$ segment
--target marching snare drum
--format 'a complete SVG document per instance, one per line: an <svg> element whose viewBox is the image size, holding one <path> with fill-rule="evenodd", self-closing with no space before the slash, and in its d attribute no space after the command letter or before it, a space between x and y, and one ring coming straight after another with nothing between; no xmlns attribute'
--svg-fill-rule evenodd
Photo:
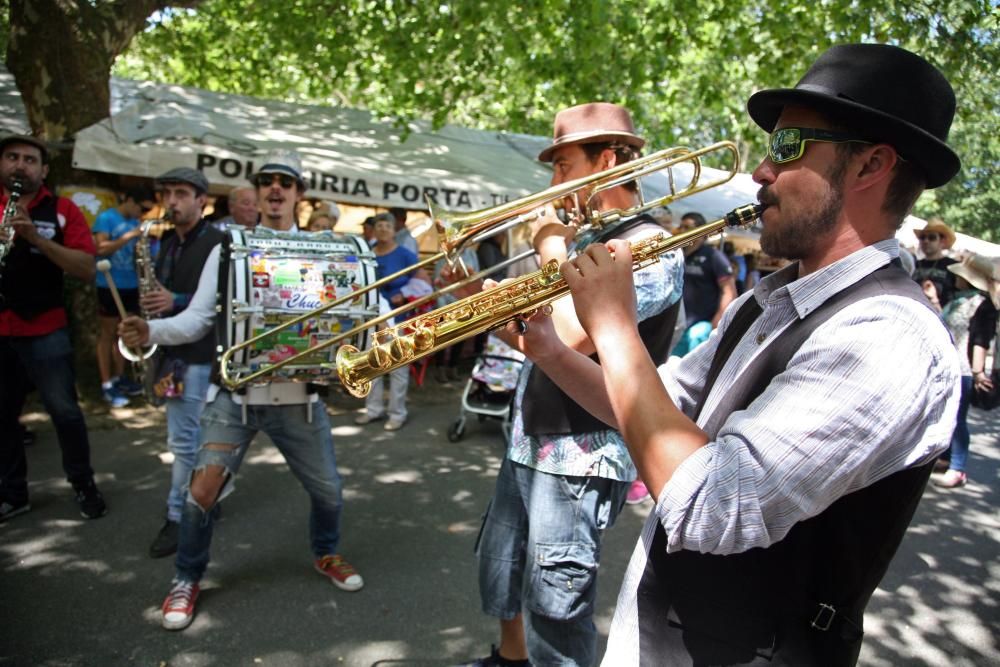
<svg viewBox="0 0 1000 667"><path fill-rule="evenodd" d="M218 337L221 352L347 294L358 291L375 281L376 260L363 237L329 232L280 232L263 228L252 230L229 228L220 256L220 309L225 315L219 322ZM351 329L378 314L378 290L368 290L352 300L319 314L237 352L232 356L230 373L251 373L300 352L313 348L341 332ZM323 384L337 379L335 358L338 346L334 344L265 376L267 381L277 378ZM366 350L370 334L367 330L353 339L342 341Z"/></svg>

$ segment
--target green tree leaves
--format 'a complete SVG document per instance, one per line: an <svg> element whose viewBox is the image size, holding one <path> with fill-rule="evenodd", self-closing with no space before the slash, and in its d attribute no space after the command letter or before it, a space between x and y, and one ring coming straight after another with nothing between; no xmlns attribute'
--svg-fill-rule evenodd
<svg viewBox="0 0 1000 667"><path fill-rule="evenodd" d="M513 4L474 0L426 2L351 0L206 0L194 10L159 14L115 65L115 74L194 85L215 90L307 102L364 107L403 123L413 118L525 133L548 134L553 113L567 105L600 99L627 104L652 146L703 145L725 137L739 142L749 168L763 155L763 136L745 114L745 99L758 88L793 85L814 58L834 42L875 41L899 44L923 55L949 75L960 103L952 140L963 159L963 170L957 182L923 197L917 214L938 213L963 231L1000 240L1000 186L994 177L999 160L997 101L997 9L995 0L954 0L946 4L905 0L705 0L697 3L668 0L528 0Z"/></svg>

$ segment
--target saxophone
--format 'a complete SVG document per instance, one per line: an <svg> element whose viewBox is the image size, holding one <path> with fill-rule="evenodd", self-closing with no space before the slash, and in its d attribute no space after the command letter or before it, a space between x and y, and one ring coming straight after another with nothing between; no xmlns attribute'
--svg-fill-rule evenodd
<svg viewBox="0 0 1000 667"><path fill-rule="evenodd" d="M345 388L355 397L364 397L370 392L373 379L430 354L483 332L499 328L525 315L529 315L569 292L569 288L559 272L558 262L553 259L539 270L460 300L392 327L373 333L373 346L367 350L359 350L353 346L345 345L338 349L336 362L338 374ZM750 204L735 209L721 218L692 230L673 236L662 233L631 244L633 273L659 260L661 255L728 228L749 226L758 219L764 207L758 204Z"/></svg>
<svg viewBox="0 0 1000 667"><path fill-rule="evenodd" d="M6 238L0 238L0 273L2 273L3 265L7 256L12 248L15 241L15 231L11 221L17 212L17 205L21 195L21 191L23 187L23 183L18 180L13 180L11 184L9 199L3 211L2 219L0 219L0 232L6 232L0 235Z"/></svg>
<svg viewBox="0 0 1000 667"><path fill-rule="evenodd" d="M140 298L156 289L155 265L151 250L150 238L151 230L157 225L168 222L170 213L169 208L161 219L144 221L141 227L141 234L135 248L135 263L138 280L138 290ZM153 389L161 357L156 344L142 350L141 355L136 355L127 349L120 337L118 343L119 349L126 358L133 362L139 382L143 387L146 400L154 405L161 405L163 400L155 395ZM141 316L148 321L160 316L141 308Z"/></svg>

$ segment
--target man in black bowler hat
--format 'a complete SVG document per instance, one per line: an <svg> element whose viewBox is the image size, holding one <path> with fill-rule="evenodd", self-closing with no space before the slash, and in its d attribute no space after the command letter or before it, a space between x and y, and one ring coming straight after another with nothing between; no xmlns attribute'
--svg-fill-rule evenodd
<svg viewBox="0 0 1000 667"><path fill-rule="evenodd" d="M559 344L545 318L537 316L522 340L526 353L579 403L622 432L634 463L656 501L623 581L604 659L605 665L853 665L859 656L865 607L903 537L938 454L948 446L960 393L958 361L946 332L917 285L898 266L895 232L922 189L943 185L959 171L959 159L945 143L956 105L953 90L941 73L919 56L891 45L857 44L834 46L818 58L795 88L759 91L748 100L749 116L770 135L767 156L753 172L763 209L761 245L766 253L796 261L767 277L728 307L713 338L688 355L655 368L637 340L629 246L618 241L593 246L559 268L571 288L577 316L597 349L601 365Z"/></svg>

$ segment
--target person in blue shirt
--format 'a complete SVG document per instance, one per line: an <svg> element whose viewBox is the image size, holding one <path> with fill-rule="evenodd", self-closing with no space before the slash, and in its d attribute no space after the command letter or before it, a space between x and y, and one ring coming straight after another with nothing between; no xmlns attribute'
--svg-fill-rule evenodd
<svg viewBox="0 0 1000 667"><path fill-rule="evenodd" d="M140 217L155 206L155 196L151 188L138 186L126 189L118 194L118 205L102 212L95 220L92 230L98 257L109 260L111 264L110 273L127 312L139 313L138 279L135 268L134 249L140 233ZM104 400L113 407L122 407L128 404L127 395L138 395L142 390L141 386L123 376L124 360L117 348L117 328L120 317L104 272L96 272L99 328L96 350Z"/></svg>
<svg viewBox="0 0 1000 667"><path fill-rule="evenodd" d="M385 430L394 431L402 427L407 420L406 397L409 381L409 366L401 366L390 373L390 394L387 410L384 403L382 377L376 378L366 399L366 412L355 419L356 424L363 425L384 418L388 413L388 419L384 426ZM374 236L376 243L373 247L378 265L376 275L380 279L417 263L418 257L414 252L396 242L396 219L390 213L381 213L374 217ZM387 304L386 312L402 305L408 300L407 289L413 280L426 280L426 272L421 270L402 275L379 288L380 295ZM399 321L406 320L409 315L405 314Z"/></svg>

